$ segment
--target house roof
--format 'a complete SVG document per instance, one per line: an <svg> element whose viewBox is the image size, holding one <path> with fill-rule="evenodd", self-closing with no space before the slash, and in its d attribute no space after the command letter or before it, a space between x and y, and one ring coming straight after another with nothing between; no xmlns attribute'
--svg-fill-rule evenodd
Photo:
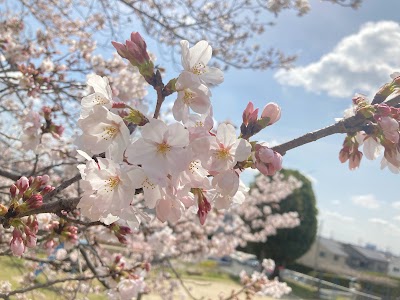
<svg viewBox="0 0 400 300"><path fill-rule="evenodd" d="M348 245L352 248L358 252L365 257L369 259L378 261L387 262L388 260L385 255L385 254L375 250L369 249L360 246L352 245Z"/></svg>
<svg viewBox="0 0 400 300"><path fill-rule="evenodd" d="M342 243L329 239L322 237L318 237L320 243L323 247L327 249L331 252L336 255L347 257L348 257L348 254L343 250Z"/></svg>

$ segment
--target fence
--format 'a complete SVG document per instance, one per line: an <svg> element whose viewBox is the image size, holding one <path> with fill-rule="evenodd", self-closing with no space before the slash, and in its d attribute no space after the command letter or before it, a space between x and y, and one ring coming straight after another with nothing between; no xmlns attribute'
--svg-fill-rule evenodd
<svg viewBox="0 0 400 300"><path fill-rule="evenodd" d="M354 288L348 288L326 281L304 274L290 270L286 269L281 272L282 279L286 279L293 280L302 284L318 288L317 289L319 299L327 299L331 300L340 299L346 299L369 300L381 300L382 298L377 296L365 293L358 291Z"/></svg>

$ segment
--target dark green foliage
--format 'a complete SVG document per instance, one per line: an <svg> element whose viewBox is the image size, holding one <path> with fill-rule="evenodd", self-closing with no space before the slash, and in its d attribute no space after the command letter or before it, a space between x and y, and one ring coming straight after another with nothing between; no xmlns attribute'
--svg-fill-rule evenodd
<svg viewBox="0 0 400 300"><path fill-rule="evenodd" d="M267 243L249 243L244 251L257 255L258 259L271 258L275 260L277 266L284 266L294 261L308 251L315 239L317 230L317 214L316 201L310 180L296 170L285 169L280 172L283 173L285 178L293 176L302 182L302 187L296 190L290 195L279 203L279 207L272 207L272 213L281 213L293 211L298 211L301 222L300 226L290 229L279 229L277 235L268 237ZM252 188L257 188L253 184Z"/></svg>

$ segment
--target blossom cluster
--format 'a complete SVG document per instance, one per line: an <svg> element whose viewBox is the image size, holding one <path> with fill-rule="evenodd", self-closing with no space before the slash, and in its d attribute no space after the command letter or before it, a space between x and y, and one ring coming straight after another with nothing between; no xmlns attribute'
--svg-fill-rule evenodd
<svg viewBox="0 0 400 300"><path fill-rule="evenodd" d="M49 175L45 175L41 176L31 177L29 179L26 177L22 177L10 186L11 205L8 208L0 204L0 216L11 216L9 223L9 225L14 227L12 235L12 239L10 243L10 247L14 255L21 256L24 252L26 247L35 247L36 243L36 234L38 230L38 223L36 217L32 215L25 219L13 218L17 214L38 208L43 205L43 196L54 190L53 186L47 184L49 180Z"/></svg>
<svg viewBox="0 0 400 300"><path fill-rule="evenodd" d="M231 124L223 123L219 124L215 132L212 131L214 125L212 111L210 86L223 82L223 71L207 65L212 55L212 47L205 41L201 41L191 48L187 41L182 41L181 45L183 70L177 79L171 80L167 87L170 93L177 91L177 96L172 111L176 122L168 124L159 119L149 117L139 109L114 101L111 87L107 78L94 75L89 78L88 83L95 92L83 98L81 114L78 124L83 133L78 141L79 153L88 160L85 165L80 165L84 194L79 204L82 214L92 219L102 220L106 224L110 224L120 218L128 222L129 227L137 227L146 214L132 205L133 196L138 189L144 192L144 201L147 207L155 210L157 218L163 222L178 222L185 210L190 209L197 213L200 223L203 224L212 208L221 209L229 208L232 203L243 203L246 189L239 177L242 170L249 167L257 168L270 176L281 168L281 156L267 147L260 144L250 144L249 138L264 128L276 122L280 117L280 108L272 102L265 107L260 120L251 103L244 112L241 136L237 135L235 129ZM113 42L114 46L122 57L127 58L150 84L155 85L157 80L153 64L147 52L146 44L138 33L132 33L131 38L124 44Z"/></svg>
<svg viewBox="0 0 400 300"><path fill-rule="evenodd" d="M392 75L393 81L389 84L384 85L377 94L375 98L381 103L370 104L363 95L357 95L353 98L354 110L355 115L362 115L367 121L362 131L347 135L339 154L339 158L342 163L349 161L349 167L351 170L359 167L362 158L364 154L367 159L372 160L376 159L383 152L384 154L381 163L381 169L387 167L392 172L398 174L400 171L400 135L399 131L400 117L400 108L389 106L388 103L399 96L400 90L400 74L396 73ZM363 144L363 153L358 149Z"/></svg>

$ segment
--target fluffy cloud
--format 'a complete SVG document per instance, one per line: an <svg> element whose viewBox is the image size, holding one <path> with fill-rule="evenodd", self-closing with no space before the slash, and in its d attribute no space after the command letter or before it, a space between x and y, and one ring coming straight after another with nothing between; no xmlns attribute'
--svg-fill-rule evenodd
<svg viewBox="0 0 400 300"><path fill-rule="evenodd" d="M354 220L354 218L347 216L345 216L341 214L338 212L334 211L330 211L326 210L327 211L322 211L321 213L324 219L325 218L331 218L336 219L343 222L353 222Z"/></svg>
<svg viewBox="0 0 400 300"><path fill-rule="evenodd" d="M294 86L302 86L307 90L317 93L324 92L331 96L336 97L350 98L357 92L369 95L373 93L384 83L390 80L389 75L400 68L400 48L395 46L400 44L400 24L390 21L382 21L378 22L369 22L364 24L360 29L358 33L343 38L330 53L324 55L318 61L305 66L301 66L290 70L280 70L274 75L280 84Z"/></svg>
<svg viewBox="0 0 400 300"><path fill-rule="evenodd" d="M388 225L389 223L388 221L378 218L370 218L368 221L371 223L383 225Z"/></svg>
<svg viewBox="0 0 400 300"><path fill-rule="evenodd" d="M392 207L396 209L400 209L400 201L397 201L392 203Z"/></svg>
<svg viewBox="0 0 400 300"><path fill-rule="evenodd" d="M376 209L380 208L380 202L371 194L367 194L369 195L361 195L353 196L351 199L354 204L358 206L364 207L370 209Z"/></svg>

